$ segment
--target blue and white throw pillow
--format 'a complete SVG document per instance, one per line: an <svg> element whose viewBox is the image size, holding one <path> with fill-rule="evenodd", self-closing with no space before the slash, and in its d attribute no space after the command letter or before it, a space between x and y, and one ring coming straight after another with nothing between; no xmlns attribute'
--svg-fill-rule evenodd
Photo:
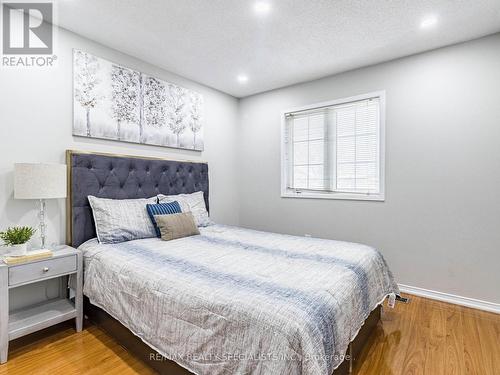
<svg viewBox="0 0 500 375"><path fill-rule="evenodd" d="M156 215L166 215L178 213L182 213L181 208L178 202L174 200L174 202L154 204L147 204L146 207L148 214L155 229L157 237L161 237L161 233L159 228L154 217Z"/></svg>

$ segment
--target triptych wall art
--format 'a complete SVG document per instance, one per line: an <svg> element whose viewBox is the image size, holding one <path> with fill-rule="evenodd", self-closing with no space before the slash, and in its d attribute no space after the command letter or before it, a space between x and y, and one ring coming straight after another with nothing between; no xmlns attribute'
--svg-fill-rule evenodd
<svg viewBox="0 0 500 375"><path fill-rule="evenodd" d="M202 151L204 149L203 130L204 119L203 114L204 105L202 95L196 92L94 56L79 50L73 50L74 107L73 134L79 136L114 140Z"/></svg>

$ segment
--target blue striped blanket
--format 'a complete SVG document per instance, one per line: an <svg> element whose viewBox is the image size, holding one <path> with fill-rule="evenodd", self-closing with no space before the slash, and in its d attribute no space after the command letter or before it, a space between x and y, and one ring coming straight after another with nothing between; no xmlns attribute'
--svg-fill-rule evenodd
<svg viewBox="0 0 500 375"><path fill-rule="evenodd" d="M196 374L330 374L343 361L349 342L353 340L367 317L389 294L399 292L384 259L378 251L368 246L353 243L276 234L220 225L213 225L200 229L201 235L169 241L152 238L107 245L91 240L81 246L85 259L84 292L91 301L117 319L156 351Z"/></svg>

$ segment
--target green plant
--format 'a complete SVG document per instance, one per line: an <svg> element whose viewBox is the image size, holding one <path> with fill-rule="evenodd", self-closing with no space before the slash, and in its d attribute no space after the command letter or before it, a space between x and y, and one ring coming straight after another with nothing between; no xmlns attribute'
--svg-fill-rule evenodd
<svg viewBox="0 0 500 375"><path fill-rule="evenodd" d="M10 227L5 231L0 233L0 239L3 240L4 244L9 246L23 244L27 242L33 236L36 231L34 228L25 226L23 227Z"/></svg>

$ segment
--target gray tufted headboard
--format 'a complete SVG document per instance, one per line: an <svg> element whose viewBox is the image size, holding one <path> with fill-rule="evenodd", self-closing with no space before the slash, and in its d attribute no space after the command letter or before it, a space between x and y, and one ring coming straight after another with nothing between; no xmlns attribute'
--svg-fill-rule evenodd
<svg viewBox="0 0 500 375"><path fill-rule="evenodd" d="M151 197L160 194L171 194L192 193L196 191L203 191L207 208L209 208L209 197L208 164L201 162L193 162L169 160L154 158L73 151L68 150L66 154L68 169L67 235L67 243L73 247L77 247L88 239L96 237L93 217L87 197L91 195L104 198L123 199Z"/></svg>

